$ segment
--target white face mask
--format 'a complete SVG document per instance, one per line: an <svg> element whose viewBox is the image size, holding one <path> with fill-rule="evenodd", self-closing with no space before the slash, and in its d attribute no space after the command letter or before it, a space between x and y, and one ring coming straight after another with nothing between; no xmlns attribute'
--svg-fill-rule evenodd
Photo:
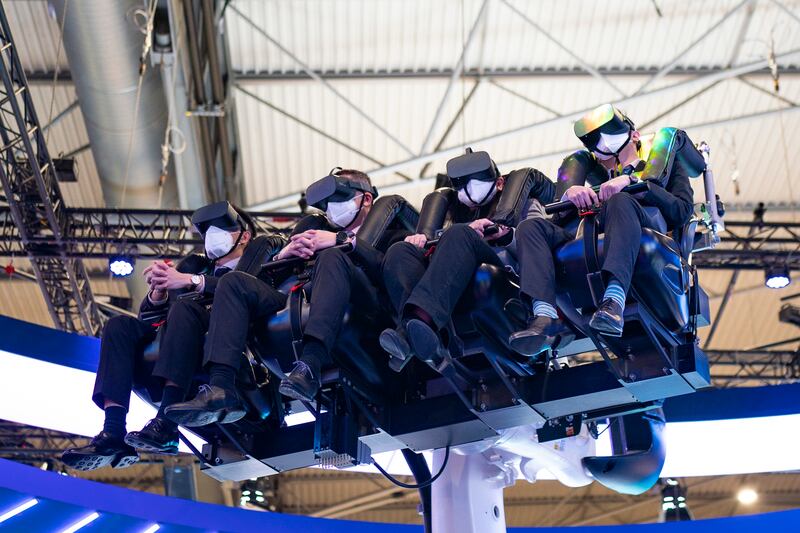
<svg viewBox="0 0 800 533"><path fill-rule="evenodd" d="M492 199L496 193L495 181L490 182L472 179L468 182L466 186L458 191L458 198L461 203L470 207L476 207L484 205Z"/></svg>
<svg viewBox="0 0 800 533"><path fill-rule="evenodd" d="M597 147L604 152L608 152L605 154L594 152L599 159L606 160L616 157L612 154L617 154L622 147L626 144L629 138L629 133L613 134L614 135L601 133Z"/></svg>
<svg viewBox="0 0 800 533"><path fill-rule="evenodd" d="M344 202L329 202L326 211L326 216L329 222L338 227L345 228L354 222L357 217L363 203L363 198L361 203L357 202L358 197L356 197ZM361 197L364 198L362 193Z"/></svg>
<svg viewBox="0 0 800 533"><path fill-rule="evenodd" d="M232 233L214 226L210 226L207 231L205 237L205 248L207 257L213 260L215 260L230 253L234 246L234 239Z"/></svg>

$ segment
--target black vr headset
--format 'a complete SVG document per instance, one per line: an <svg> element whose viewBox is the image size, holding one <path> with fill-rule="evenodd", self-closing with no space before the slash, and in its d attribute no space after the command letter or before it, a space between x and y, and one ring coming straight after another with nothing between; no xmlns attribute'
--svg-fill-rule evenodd
<svg viewBox="0 0 800 533"><path fill-rule="evenodd" d="M251 221L244 219L228 201L221 201L197 209L192 215L191 221L195 229L204 237L210 225L221 229L232 232L249 230L254 233Z"/></svg>
<svg viewBox="0 0 800 533"><path fill-rule="evenodd" d="M447 173L454 188L461 189L465 187L469 181L474 179L482 181L495 181L500 175L498 168L492 160L487 152L483 151L477 152L473 152L471 148L467 148L465 154L449 160L446 165Z"/></svg>
<svg viewBox="0 0 800 533"><path fill-rule="evenodd" d="M329 202L344 202L353 198L359 193L370 193L374 198L378 196L378 192L376 188L372 186L368 186L344 176L337 175L343 170L341 167L334 167L328 176L322 178L311 184L306 190L305 197L307 204L321 210L325 211Z"/></svg>

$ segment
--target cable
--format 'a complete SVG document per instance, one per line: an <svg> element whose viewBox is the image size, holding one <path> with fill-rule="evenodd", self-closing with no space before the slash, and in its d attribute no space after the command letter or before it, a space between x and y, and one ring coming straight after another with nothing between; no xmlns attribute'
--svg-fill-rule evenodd
<svg viewBox="0 0 800 533"><path fill-rule="evenodd" d="M418 484L410 484L404 483L396 479L380 466L377 462L373 461L374 466L392 483L402 488L419 490L420 489L425 488L433 484L443 473L448 463L450 451L450 447L449 444L446 448L445 456L442 465L436 475L435 475L426 481Z"/></svg>
<svg viewBox="0 0 800 533"><path fill-rule="evenodd" d="M49 136L52 129L52 121L56 88L57 84L60 67L60 60L63 44L64 28L68 5L68 0L65 0L61 20L59 26L59 33L60 37L58 41L57 51L53 78L52 85L51 96L47 121L47 130L45 133L45 145L49 145Z"/></svg>

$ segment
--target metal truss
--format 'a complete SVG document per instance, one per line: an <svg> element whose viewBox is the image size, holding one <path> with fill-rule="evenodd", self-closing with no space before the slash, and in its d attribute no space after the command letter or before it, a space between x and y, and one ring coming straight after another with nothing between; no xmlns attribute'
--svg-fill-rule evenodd
<svg viewBox="0 0 800 533"><path fill-rule="evenodd" d="M64 256L75 258L106 258L111 254L126 253L143 258L181 258L193 249L202 246L203 241L192 229L190 210L153 210L147 209L77 208L64 210L67 219L65 237L58 242L49 234L37 235L29 239L27 248L16 231L9 207L0 206L0 256L31 255L40 258L56 258ZM267 233L287 233L301 213L250 213L259 231Z"/></svg>
<svg viewBox="0 0 800 533"><path fill-rule="evenodd" d="M698 268L707 269L746 270L761 270L774 266L785 266L790 270L800 270L800 223L792 222L726 221L725 231L721 236L721 242L715 249L699 252L693 255L693 262Z"/></svg>
<svg viewBox="0 0 800 533"><path fill-rule="evenodd" d="M98 334L103 320L95 303L83 262L66 254L66 242L68 219L52 160L45 144L45 138L33 105L22 66L13 41L4 9L0 5L0 74L2 81L0 88L0 181L22 244L20 252L29 257L54 323L58 329L92 335ZM36 255L36 240L44 238L51 242L51 253L47 258Z"/></svg>
<svg viewBox="0 0 800 533"><path fill-rule="evenodd" d="M752 381L770 384L789 381L800 381L800 351L776 350L704 350L709 358L709 362L713 370L712 378L718 385L736 385L744 381Z"/></svg>

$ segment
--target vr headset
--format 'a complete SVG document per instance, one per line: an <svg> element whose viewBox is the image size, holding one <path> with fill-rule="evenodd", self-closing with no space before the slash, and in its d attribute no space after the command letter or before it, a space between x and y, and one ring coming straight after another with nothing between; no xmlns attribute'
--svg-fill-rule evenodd
<svg viewBox="0 0 800 533"><path fill-rule="evenodd" d="M368 193L372 194L374 198L378 196L378 190L373 186L368 186L344 176L337 175L343 169L336 166L329 175L322 178L311 184L306 190L305 197L307 204L321 210L325 211L329 202L344 202L350 200L360 193Z"/></svg>
<svg viewBox="0 0 800 533"><path fill-rule="evenodd" d="M249 228L249 225L228 201L221 201L197 209L192 215L191 221L195 229L204 237L209 227L212 226L228 231L243 231Z"/></svg>
<svg viewBox="0 0 800 533"><path fill-rule="evenodd" d="M623 113L610 104L605 104L598 107L574 123L574 133L588 150L606 155L616 155L630 140L631 133L635 128L633 122ZM627 140L615 152L607 150L604 145L616 137L627 136Z"/></svg>
<svg viewBox="0 0 800 533"><path fill-rule="evenodd" d="M465 154L449 160L446 166L448 176L454 188L461 189L465 187L469 181L474 179L482 181L495 181L500 175L498 168L492 160L487 152L483 151L477 152L473 152L471 148L467 148Z"/></svg>

